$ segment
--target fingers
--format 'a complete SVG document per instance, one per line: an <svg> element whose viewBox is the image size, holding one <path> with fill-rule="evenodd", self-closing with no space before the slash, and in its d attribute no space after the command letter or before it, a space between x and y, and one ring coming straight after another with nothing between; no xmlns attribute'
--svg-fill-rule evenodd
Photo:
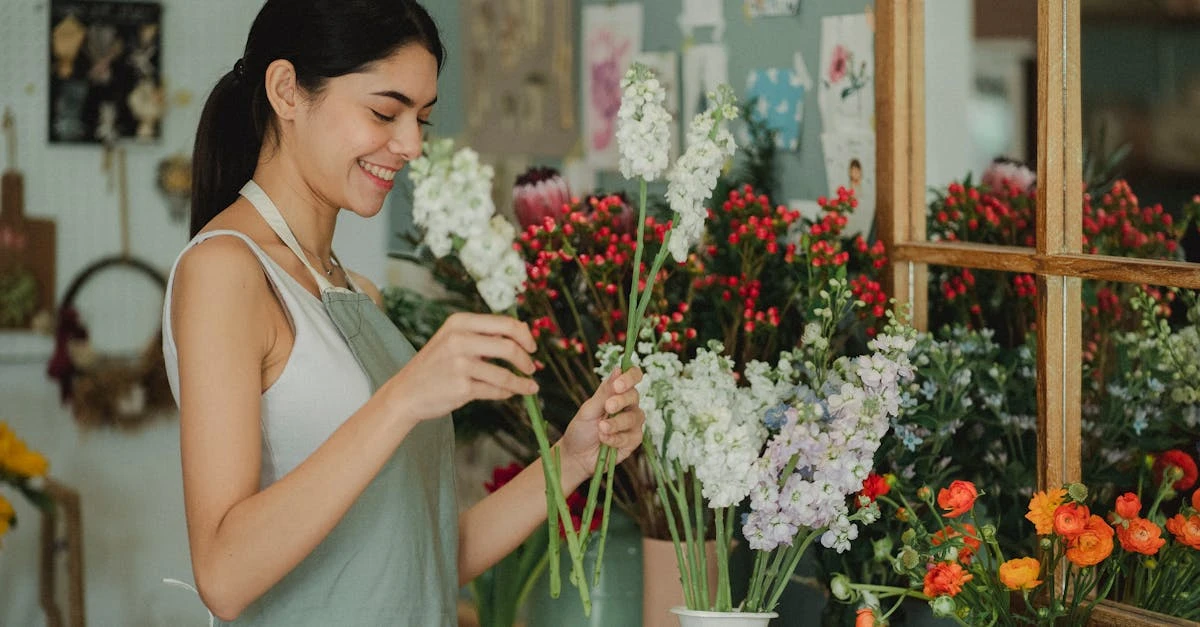
<svg viewBox="0 0 1200 627"><path fill-rule="evenodd" d="M604 407L605 413L611 415L616 414L627 408L633 407L637 405L640 398L639 392L635 388L631 388L626 392L622 394L615 394L609 397L605 400Z"/></svg>
<svg viewBox="0 0 1200 627"><path fill-rule="evenodd" d="M639 367L633 366L628 370L621 374L612 384L612 388L614 392L619 394L632 389L642 380L643 374Z"/></svg>
<svg viewBox="0 0 1200 627"><path fill-rule="evenodd" d="M506 392L501 398L507 398L515 394L535 394L539 388L536 382L531 379L519 376L505 368L485 362L478 362L472 369L470 373L474 393L474 383L481 383ZM493 398L489 396L480 398Z"/></svg>
<svg viewBox="0 0 1200 627"><path fill-rule="evenodd" d="M624 451L634 449L642 440L642 432L645 419L643 411L636 407L601 421L598 426L600 438L602 443Z"/></svg>
<svg viewBox="0 0 1200 627"><path fill-rule="evenodd" d="M449 317L445 325L453 328L486 335L501 336L510 338L529 353L537 352L537 345L527 325L516 319L506 316L491 314L457 313Z"/></svg>
<svg viewBox="0 0 1200 627"><path fill-rule="evenodd" d="M532 357L516 342L510 338L497 336L475 336L466 341L471 343L470 349L485 358L494 358L504 360L528 376L535 373L535 366Z"/></svg>

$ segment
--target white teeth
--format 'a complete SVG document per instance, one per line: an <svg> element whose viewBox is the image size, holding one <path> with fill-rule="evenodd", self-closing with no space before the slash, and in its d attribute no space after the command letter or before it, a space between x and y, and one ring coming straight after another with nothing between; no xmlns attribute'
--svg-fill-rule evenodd
<svg viewBox="0 0 1200 627"><path fill-rule="evenodd" d="M390 170L359 160L358 165L373 175L385 181L392 181L397 173L397 170Z"/></svg>

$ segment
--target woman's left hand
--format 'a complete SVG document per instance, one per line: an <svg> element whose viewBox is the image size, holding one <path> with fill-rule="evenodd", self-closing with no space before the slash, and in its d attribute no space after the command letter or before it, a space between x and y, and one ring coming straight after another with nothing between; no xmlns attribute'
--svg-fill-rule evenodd
<svg viewBox="0 0 1200 627"><path fill-rule="evenodd" d="M595 468L601 444L617 448L619 462L627 458L642 442L644 414L638 404L640 398L636 386L642 379L642 372L636 365L618 376L616 371L604 380L593 396L583 404L568 426L559 443L562 452L564 472L581 481L591 476ZM570 463L574 468L565 468Z"/></svg>

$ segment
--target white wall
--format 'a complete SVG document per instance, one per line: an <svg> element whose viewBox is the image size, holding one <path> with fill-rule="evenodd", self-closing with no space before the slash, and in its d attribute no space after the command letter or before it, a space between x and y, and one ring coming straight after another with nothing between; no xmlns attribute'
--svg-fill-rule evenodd
<svg viewBox="0 0 1200 627"><path fill-rule="evenodd" d="M926 154L926 186L942 186L953 180L961 180L974 165L971 160L972 154L968 122L969 103L973 85L972 72L973 4L962 0L925 0Z"/></svg>
<svg viewBox="0 0 1200 627"><path fill-rule="evenodd" d="M47 339L0 334L0 415L33 447L49 456L52 476L82 492L86 578L86 611L89 625L207 625L207 615L194 595L164 586L159 579L168 576L190 581L179 474L178 423L175 417L134 433L83 432L57 400L57 388L43 375L49 348ZM109 190L99 147L49 146L46 137L47 94L48 0L1 0L0 5L0 108L11 106L19 124L19 165L25 176L26 215L53 219L57 222L57 289L60 296L76 273L97 258L120 251L116 194ZM183 90L191 93L190 104L171 108L163 124L163 137L156 145L128 147L132 254L166 272L187 239L187 224L171 222L153 179L157 161L173 153L191 151L194 130L208 90L240 55L249 26L262 0L159 0L164 7L162 68L171 100ZM78 301L99 350L136 349L145 343L157 325L161 304L156 288L114 273L98 275ZM14 493L6 492L23 523L4 538L0 559L0 626L37 626L45 622L37 603L38 515ZM355 218L339 232L334 248L347 264L378 282L384 281L387 220L382 216L370 222ZM33 355L17 360L22 345L31 349Z"/></svg>

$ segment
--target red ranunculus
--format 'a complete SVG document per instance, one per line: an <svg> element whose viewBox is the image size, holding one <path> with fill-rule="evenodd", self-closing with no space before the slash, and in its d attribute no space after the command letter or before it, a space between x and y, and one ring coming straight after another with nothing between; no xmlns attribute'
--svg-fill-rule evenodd
<svg viewBox="0 0 1200 627"><path fill-rule="evenodd" d="M1181 450L1173 449L1164 452L1157 456L1153 466L1153 473L1160 485L1167 468L1173 466L1179 468L1183 474L1172 486L1176 491L1186 491L1196 484L1198 473L1197 464L1193 458Z"/></svg>
<svg viewBox="0 0 1200 627"><path fill-rule="evenodd" d="M879 496L886 495L890 490L890 486L884 477L871 471L863 483L863 488L860 494L866 496L873 502Z"/></svg>

